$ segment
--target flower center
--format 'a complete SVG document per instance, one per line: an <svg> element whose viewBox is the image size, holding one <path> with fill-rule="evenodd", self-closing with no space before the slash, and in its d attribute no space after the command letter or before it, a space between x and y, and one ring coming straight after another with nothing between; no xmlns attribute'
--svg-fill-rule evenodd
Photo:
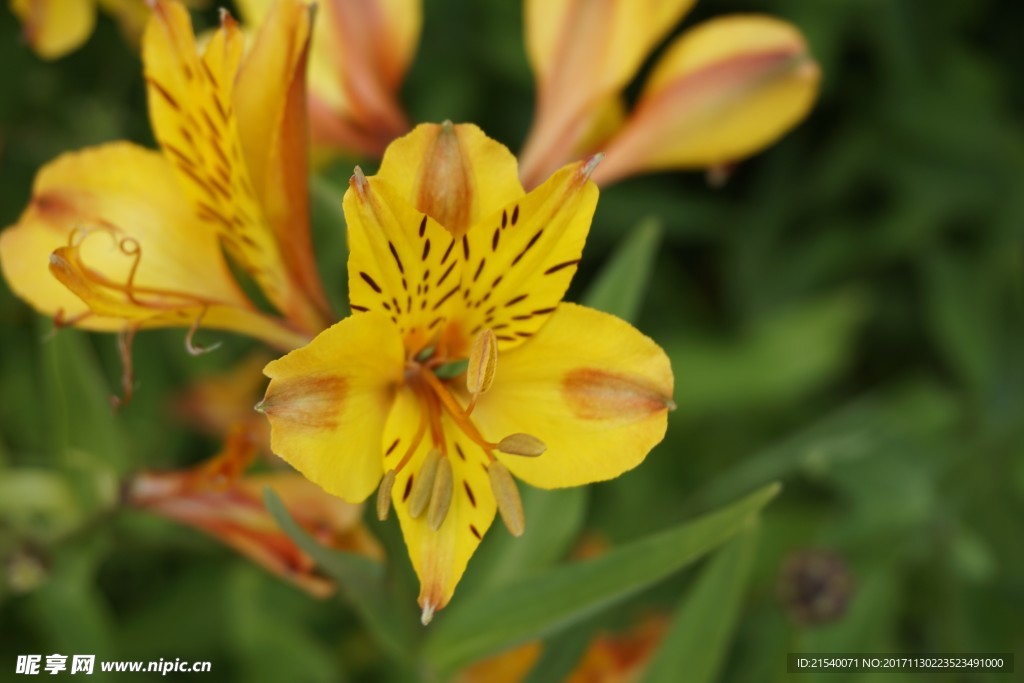
<svg viewBox="0 0 1024 683"><path fill-rule="evenodd" d="M406 363L405 384L414 392L420 404L420 420L412 440L394 468L388 471L382 481L377 500L378 517L385 519L390 508L391 492L397 473L407 466L420 447L429 429L432 447L416 474L409 498L409 511L412 517L419 518L426 512L428 524L436 531L443 523L450 507L453 475L442 419L444 413L464 436L477 445L485 456L485 464L499 511L510 531L517 536L522 533L525 525L518 491L508 471L494 455L494 451L528 457L540 456L547 448L540 439L526 433L515 433L493 443L485 437L472 419L479 397L489 389L495 374L497 359L497 346L493 332L487 328L476 337L468 360L451 363L427 350ZM446 376L452 367L465 368L466 383L470 398L466 406L461 405Z"/></svg>

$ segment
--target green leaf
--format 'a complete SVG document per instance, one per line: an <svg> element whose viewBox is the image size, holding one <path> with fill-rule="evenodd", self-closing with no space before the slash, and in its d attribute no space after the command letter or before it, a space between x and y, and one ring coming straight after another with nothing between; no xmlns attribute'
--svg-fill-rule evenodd
<svg viewBox="0 0 1024 683"><path fill-rule="evenodd" d="M310 177L310 218L313 244L324 288L333 309L338 313L339 319L349 314L347 287L347 262L348 254L346 238L346 225L342 208L342 198L347 187L339 185L317 174Z"/></svg>
<svg viewBox="0 0 1024 683"><path fill-rule="evenodd" d="M394 605L387 584L383 565L364 556L327 548L320 544L295 522L276 494L267 487L264 492L264 501L267 509L281 527L296 544L313 558L324 572L336 581L339 591L357 611L380 644L400 659L407 659L412 651L412 631L402 615L412 611Z"/></svg>
<svg viewBox="0 0 1024 683"><path fill-rule="evenodd" d="M629 322L634 322L640 310L661 236L660 222L654 218L647 218L639 223L621 242L617 250L605 265L587 291L582 300L585 305L613 314Z"/></svg>
<svg viewBox="0 0 1024 683"><path fill-rule="evenodd" d="M755 522L749 530L743 532L717 553L702 571L696 583L675 614L670 630L659 647L644 679L644 683L674 683L680 679L680 672L685 671L687 683L712 683L717 679L737 624L743 596L749 580L756 547L757 527Z"/></svg>
<svg viewBox="0 0 1024 683"><path fill-rule="evenodd" d="M600 557L557 567L494 592L455 602L442 616L425 642L424 658L442 672L448 672L482 657L530 640L555 634L648 587L687 566L734 535L778 493L780 487L773 483L731 505L693 521L618 548Z"/></svg>
<svg viewBox="0 0 1024 683"><path fill-rule="evenodd" d="M589 624L584 624L579 627L557 635L545 643L540 657L523 683L559 683L568 679L586 652L593 638L593 627Z"/></svg>
<svg viewBox="0 0 1024 683"><path fill-rule="evenodd" d="M491 590L548 567L563 558L572 546L584 522L587 502L587 489L583 487L554 490L543 490L525 486L520 489L528 530L522 537L516 538L507 533L503 527L494 529L488 534L472 560L471 571L466 574L459 587L460 598L484 591Z"/></svg>

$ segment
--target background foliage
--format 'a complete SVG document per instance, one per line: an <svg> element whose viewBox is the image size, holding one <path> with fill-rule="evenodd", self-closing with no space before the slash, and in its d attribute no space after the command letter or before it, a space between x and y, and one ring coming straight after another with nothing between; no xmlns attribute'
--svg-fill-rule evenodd
<svg viewBox="0 0 1024 683"><path fill-rule="evenodd" d="M807 123L766 153L742 165L723 189L711 190L699 174L668 174L631 180L604 191L573 296L578 301L631 234L633 259L655 256L636 322L669 351L677 377L677 402L666 440L639 469L566 502L558 494L526 496L532 531L552 533L515 565L503 554L512 539L496 524L452 604L509 581L512 566L528 573L558 561L583 537L624 545L714 509L776 479L786 486L762 516L755 551L743 537L710 560L579 619L551 638L567 663L545 659L552 681L593 633L625 629L646 616L681 610L669 636L687 644L706 637L713 662L685 659L708 679L757 682L783 679L788 651L1024 651L1024 545L1020 543L1024 506L1024 250L1024 174L1022 5L1012 0L722 0L702 3L688 21L729 11L770 11L803 28L826 74L822 101ZM168 396L245 353L249 343L225 337L225 348L197 360L183 352L181 332L147 332L136 346L137 398L118 417L108 407L121 375L112 337L58 332L0 286L0 615L0 667L20 653L81 652L128 659L183 658L213 660L218 680L373 680L404 675L346 604L316 602L197 533L141 514L109 512L121 475L141 468L180 467L212 455L219 445L171 422ZM139 61L107 18L83 50L55 64L41 63L20 44L12 16L0 11L0 225L14 223L27 199L35 170L61 152L121 137L151 145ZM404 93L414 120L474 121L515 150L524 135L534 106L517 3L427 2L423 41ZM845 616L827 625L794 623L775 589L784 559L807 547L838 552L853 574L854 587ZM317 186L316 247L332 297L343 302L344 247L337 205L351 161ZM373 524L391 546L400 581L409 577L394 525ZM660 224L661 245L633 231L647 217ZM439 619L425 652L459 626ZM660 655L651 679L680 665ZM26 576L25 557L38 560L38 575ZM709 623L707 631L686 635L687 623ZM750 575L749 585L718 579ZM951 676L929 680L990 680Z"/></svg>

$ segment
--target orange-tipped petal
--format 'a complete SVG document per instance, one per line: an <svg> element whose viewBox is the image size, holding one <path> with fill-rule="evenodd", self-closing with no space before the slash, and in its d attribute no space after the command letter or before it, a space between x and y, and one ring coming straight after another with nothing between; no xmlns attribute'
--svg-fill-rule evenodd
<svg viewBox="0 0 1024 683"><path fill-rule="evenodd" d="M308 309L305 296L299 291L286 267L274 231L266 217L243 152L234 107L235 84L243 48L243 35L235 22L227 13L200 56L187 10L181 4L157 0L143 39L143 57L148 88L150 117L154 131L198 217L222 240L231 256L251 275L275 307L311 333L323 327L322 317Z"/></svg>
<svg viewBox="0 0 1024 683"><path fill-rule="evenodd" d="M36 53L44 59L56 59L80 47L92 33L96 19L96 0L11 0L11 9L22 23L24 38Z"/></svg>
<svg viewBox="0 0 1024 683"><path fill-rule="evenodd" d="M234 102L241 144L256 194L261 200L265 215L273 230L287 268L307 299L313 303L324 320L330 319L329 309L317 272L310 233L308 140L306 78L312 9L302 0L284 0L275 4L255 35L240 70L234 93Z"/></svg>
<svg viewBox="0 0 1024 683"><path fill-rule="evenodd" d="M613 478L637 466L664 436L672 402L673 374L666 354L650 339L616 317L574 304L563 303L528 343L501 355L502 370L488 393L481 397L473 414L485 434L507 434L524 429L547 445L542 456L527 458L495 454L515 476L541 489L574 486Z"/></svg>
<svg viewBox="0 0 1024 683"><path fill-rule="evenodd" d="M805 39L793 25L770 17L747 15L714 19L690 30L672 44L654 70L636 108L626 125L606 148L606 160L595 173L595 180L603 186L634 173L671 168L703 168L733 163L771 144L805 117L816 100L821 72L809 54Z"/></svg>
<svg viewBox="0 0 1024 683"><path fill-rule="evenodd" d="M527 51L538 85L537 106L533 124L521 157L521 175L527 187L534 187L557 168L579 155L582 143L592 134L600 118L598 112L628 84L648 54L694 4L695 0L529 0L525 3Z"/></svg>

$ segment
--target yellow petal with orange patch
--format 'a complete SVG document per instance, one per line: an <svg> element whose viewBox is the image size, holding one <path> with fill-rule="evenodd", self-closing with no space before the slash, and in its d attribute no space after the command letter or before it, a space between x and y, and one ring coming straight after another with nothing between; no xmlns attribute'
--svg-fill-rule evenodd
<svg viewBox="0 0 1024 683"><path fill-rule="evenodd" d="M405 388L399 392L389 416L382 443L385 450L384 469L391 469L408 456L408 462L398 474L392 490L392 498L412 563L421 583L419 601L425 621L449 602L468 563L494 518L497 506L489 483L484 452L461 432L445 413L438 416L443 448L452 470L452 491L451 502L440 528L432 530L426 513L415 519L410 512L409 505L416 476L422 475L421 467L427 455L435 446L430 432L417 444L415 438L421 422L428 419L423 404L411 389Z"/></svg>
<svg viewBox="0 0 1024 683"><path fill-rule="evenodd" d="M66 320L80 319L76 325L89 329L114 330L141 324L190 326L205 308L204 325L246 332L285 349L300 344L303 338L255 310L235 283L223 259L217 240L190 212L175 180L173 170L160 154L126 143L114 143L63 155L43 168L35 179L31 202L15 225L0 234L0 263L11 289L42 313ZM80 286L76 295L50 273L52 252L61 250L70 275ZM81 296L104 309L90 316L90 305Z"/></svg>
<svg viewBox="0 0 1024 683"><path fill-rule="evenodd" d="M389 183L376 177L367 179L357 170L345 195L343 203L348 229L349 258L348 271L350 306L354 313L373 311L384 313L402 336L410 355L437 341L456 301L460 287L460 273L456 241L441 225L427 215L414 209Z"/></svg>
<svg viewBox="0 0 1024 683"><path fill-rule="evenodd" d="M809 54L805 39L795 26L767 16L740 15L711 20L692 29L673 42L655 68L629 121L606 149L607 158L594 177L602 186L629 174L657 169L706 167L734 162L763 149L801 121L808 113L816 99L820 82L820 70Z"/></svg>
<svg viewBox="0 0 1024 683"><path fill-rule="evenodd" d="M271 423L271 450L327 492L351 502L361 502L373 492L382 475L383 452L380 441L396 387L402 380L404 356L401 340L395 327L385 315L373 312L347 318L321 333L312 342L267 365L263 373L272 379L260 407Z"/></svg>
<svg viewBox="0 0 1024 683"><path fill-rule="evenodd" d="M574 304L563 303L529 342L499 356L496 378L489 392L481 397L472 416L488 439L495 440L512 433L527 432L547 444L547 451L539 457L524 458L496 453L497 457L519 478L541 488L575 486L613 478L637 466L665 434L668 410L672 406L673 376L668 357L656 343L617 317Z"/></svg>
<svg viewBox="0 0 1024 683"><path fill-rule="evenodd" d="M390 183L405 200L440 223L459 239L469 227L523 196L524 192L519 181L516 159L505 146L488 137L474 124L420 124L409 134L393 142L385 153L377 177Z"/></svg>
<svg viewBox="0 0 1024 683"><path fill-rule="evenodd" d="M541 186L524 197L501 208L473 227L463 238L456 251L463 260L461 300L455 314L465 344L484 328L493 329L501 351L510 349L531 338L544 323L564 296L579 263L598 197L598 188L588 178L596 159L565 166Z"/></svg>
<svg viewBox="0 0 1024 683"><path fill-rule="evenodd" d="M225 244L229 252L256 281L274 305L282 312L291 311L295 296L271 228L265 218L242 150L233 103L235 83L243 46L243 36L227 14L200 58L187 9L178 4L160 0L155 7L143 39L143 58L148 87L150 117L154 132L192 203L195 213Z"/></svg>
<svg viewBox="0 0 1024 683"><path fill-rule="evenodd" d="M92 33L96 19L96 0L12 0L10 4L12 12L18 17L22 24L24 37L36 53L44 59L56 59L76 49L84 43Z"/></svg>

